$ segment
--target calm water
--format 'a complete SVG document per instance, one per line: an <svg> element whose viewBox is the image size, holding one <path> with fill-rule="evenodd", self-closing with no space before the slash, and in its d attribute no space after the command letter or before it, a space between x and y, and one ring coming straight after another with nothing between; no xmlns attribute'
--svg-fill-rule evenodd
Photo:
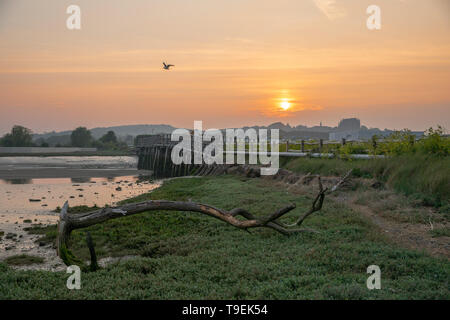
<svg viewBox="0 0 450 320"><path fill-rule="evenodd" d="M155 183L146 181L139 181L139 177L129 176L124 177L106 178L91 178L89 182L79 182L64 178L52 179L32 179L25 184L4 183L0 185L0 214L16 214L37 213L41 214L50 213L57 207L61 207L67 199L70 206L86 205L89 206L98 205L96 206L113 205L119 201L148 192L159 186L159 183Z"/></svg>
<svg viewBox="0 0 450 320"><path fill-rule="evenodd" d="M159 186L159 182L150 181L148 176L149 172L136 171L137 157L0 157L0 230L7 234L12 234L16 237L7 240L5 236L0 243L0 260L8 256L26 253L45 257L46 261L41 267L51 270L57 268L58 262L54 248L39 246L36 235L28 234L25 229L33 224L54 224L58 222L59 215L53 211L58 207L62 207L65 201L69 201L69 206L85 205L90 206L96 205L100 207L107 205L114 205L119 201L151 191Z"/></svg>
<svg viewBox="0 0 450 320"><path fill-rule="evenodd" d="M54 209L63 205L65 201L69 201L70 206L86 205L91 206L95 205L99 206L112 205L119 201L148 192L159 186L159 182L150 182L148 177L135 175L115 176L117 172L121 172L125 169L137 173L135 169L137 162L136 157L0 157L0 171L16 174L19 178L12 177L0 179L0 214L3 221L8 215L39 214L51 214ZM48 173L57 172L75 172L84 177L68 178L31 178L23 177L23 172L29 172L30 168L34 175L44 172ZM89 177L90 173L97 177Z"/></svg>
<svg viewBox="0 0 450 320"><path fill-rule="evenodd" d="M65 168L69 169L73 168L80 169L110 169L133 168L137 168L137 157L131 156L84 156L80 157L74 156L56 156L54 157L0 157L0 169L8 169L51 168Z"/></svg>

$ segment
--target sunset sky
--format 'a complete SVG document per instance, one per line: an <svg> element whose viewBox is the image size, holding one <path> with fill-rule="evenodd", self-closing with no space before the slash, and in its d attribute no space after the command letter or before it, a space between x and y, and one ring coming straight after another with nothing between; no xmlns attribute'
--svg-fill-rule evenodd
<svg viewBox="0 0 450 320"><path fill-rule="evenodd" d="M179 127L192 127L194 120L203 120L205 127L234 127L246 125L263 125L278 121L295 125L335 125L343 117L358 117L369 127L422 130L440 124L450 130L450 0L136 0L0 0L0 134L4 134L15 124L26 126L37 132L72 129L77 126L93 127L129 124L169 124ZM366 28L366 8L373 3L381 7L382 30L371 31ZM66 9L71 3L81 7L81 30L67 30L66 25ZM175 64L171 71L162 70L162 61Z"/></svg>

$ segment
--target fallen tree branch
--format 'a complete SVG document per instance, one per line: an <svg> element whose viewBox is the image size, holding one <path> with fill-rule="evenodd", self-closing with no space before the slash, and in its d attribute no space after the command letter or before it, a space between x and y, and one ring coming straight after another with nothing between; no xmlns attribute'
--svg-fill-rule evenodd
<svg viewBox="0 0 450 320"><path fill-rule="evenodd" d="M58 254L67 265L75 264L84 266L83 262L76 258L68 249L68 245L70 234L73 230L84 228L107 221L108 220L150 211L186 211L202 213L225 222L237 228L242 229L247 231L251 228L263 227L270 228L285 235L301 232L318 232L314 230L305 228L297 229L292 229L293 226L300 226L306 218L314 212L321 210L328 189L323 187L320 177L318 177L319 191L313 202L311 209L305 213L293 225L285 225L277 220L297 207L294 203L280 209L269 215L258 218L244 209L238 208L228 211L205 204L193 202L172 201L164 200L150 200L142 202L126 204L119 207L109 207L98 210L85 213L71 214L68 213L68 202L65 203L60 214L60 219L58 223L57 248ZM331 190L336 190L350 174L349 171ZM91 260L96 262L96 257L92 257L93 247L91 240L88 240L90 244ZM243 216L246 220L237 219L237 216Z"/></svg>
<svg viewBox="0 0 450 320"><path fill-rule="evenodd" d="M287 226L287 227L300 226L307 217L313 213L321 210L322 208L325 197L325 195L334 192L346 182L350 176L352 169L351 168L331 189L323 188L322 182L320 176L318 176L319 192L315 198L310 209L305 213L293 224Z"/></svg>
<svg viewBox="0 0 450 320"><path fill-rule="evenodd" d="M86 239L87 245L89 249L91 260L90 266L89 267L90 271L95 271L99 269L97 258L95 251L94 244L91 235L89 231L87 231L86 234Z"/></svg>

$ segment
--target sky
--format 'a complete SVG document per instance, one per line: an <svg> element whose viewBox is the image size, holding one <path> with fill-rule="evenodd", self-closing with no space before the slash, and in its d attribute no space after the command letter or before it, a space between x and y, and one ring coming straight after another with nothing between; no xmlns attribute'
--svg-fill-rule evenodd
<svg viewBox="0 0 450 320"><path fill-rule="evenodd" d="M450 129L450 1L444 0L205 0L38 0L0 0L0 134L7 133L14 124L24 125L37 133L72 129L79 126L93 127L132 124L169 124L179 127L193 127L193 120L202 120L206 128L219 128L269 124L279 121L293 125L336 125L341 118L357 117L368 127L421 130L438 124ZM66 8L73 3L81 8L81 30L68 30ZM368 6L374 4L381 8L381 30L369 30L366 25ZM170 72L162 69L162 61L176 65Z"/></svg>

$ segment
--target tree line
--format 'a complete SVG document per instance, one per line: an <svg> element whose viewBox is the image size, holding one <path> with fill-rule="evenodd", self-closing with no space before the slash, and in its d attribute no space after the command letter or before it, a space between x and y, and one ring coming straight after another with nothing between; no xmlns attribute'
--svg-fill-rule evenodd
<svg viewBox="0 0 450 320"><path fill-rule="evenodd" d="M114 131L109 131L98 139L94 138L89 130L85 127L79 127L72 131L70 137L70 141L69 145L65 145L65 147L82 147L80 148L94 147L100 150L127 150L127 145L125 142L119 141ZM25 127L16 124L11 130L11 132L6 134L0 138L0 146L5 147L49 147L49 144L45 140L40 143L33 142L33 134L31 130Z"/></svg>

